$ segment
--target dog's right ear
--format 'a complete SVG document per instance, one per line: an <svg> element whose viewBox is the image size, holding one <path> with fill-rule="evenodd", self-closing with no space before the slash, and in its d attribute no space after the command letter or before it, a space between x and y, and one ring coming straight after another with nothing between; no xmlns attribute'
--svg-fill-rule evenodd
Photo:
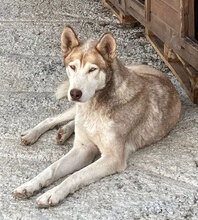
<svg viewBox="0 0 198 220"><path fill-rule="evenodd" d="M72 50L75 47L79 45L79 40L78 42L77 36L74 31L70 26L65 26L61 36L61 48L63 52L64 58L68 56L68 55Z"/></svg>

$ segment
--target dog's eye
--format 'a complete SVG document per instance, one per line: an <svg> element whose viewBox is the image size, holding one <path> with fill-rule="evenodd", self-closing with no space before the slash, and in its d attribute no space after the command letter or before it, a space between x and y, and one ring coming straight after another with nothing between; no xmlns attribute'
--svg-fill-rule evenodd
<svg viewBox="0 0 198 220"><path fill-rule="evenodd" d="M93 68L89 69L89 73L94 71L98 68L91 67Z"/></svg>
<svg viewBox="0 0 198 220"><path fill-rule="evenodd" d="M70 68L75 71L76 69L77 68L73 65L70 65Z"/></svg>

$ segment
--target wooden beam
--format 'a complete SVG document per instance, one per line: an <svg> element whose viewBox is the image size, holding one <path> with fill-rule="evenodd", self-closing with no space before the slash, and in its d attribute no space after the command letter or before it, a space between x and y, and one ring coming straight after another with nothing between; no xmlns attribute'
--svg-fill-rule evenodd
<svg viewBox="0 0 198 220"><path fill-rule="evenodd" d="M180 0L180 17L181 21L180 30L180 37L185 38L183 37L187 36L188 32L188 28L189 24L188 19L188 7L189 1L184 0Z"/></svg>
<svg viewBox="0 0 198 220"><path fill-rule="evenodd" d="M152 36L154 34L147 28L145 28L145 34L149 36Z"/></svg>
<svg viewBox="0 0 198 220"><path fill-rule="evenodd" d="M164 52L164 47L165 47L163 42L153 34L152 35L148 35L149 31L147 29L146 33L146 37L147 39L158 53L162 59L166 64L175 76L182 86L190 98L193 102L194 103L198 104L198 71L196 71L193 67L188 64L177 54L173 51L176 56L177 56L178 60L178 62L169 62L167 58L165 57Z"/></svg>
<svg viewBox="0 0 198 220"><path fill-rule="evenodd" d="M116 15L122 24L123 23L129 23L136 22L136 19L130 15L125 15L122 11L115 7L115 5L114 5L108 0L102 0L102 1L108 9L109 8L112 12L112 13Z"/></svg>
<svg viewBox="0 0 198 220"><path fill-rule="evenodd" d="M168 62L178 62L178 57L177 56L171 48L169 48L165 43L164 46L164 56Z"/></svg>
<svg viewBox="0 0 198 220"><path fill-rule="evenodd" d="M189 1L188 16L188 35L190 38L194 38L195 36L195 13L194 8L195 10L195 4L194 0L187 0Z"/></svg>
<svg viewBox="0 0 198 220"><path fill-rule="evenodd" d="M146 21L149 22L150 22L151 18L151 0L145 0L145 13Z"/></svg>
<svg viewBox="0 0 198 220"><path fill-rule="evenodd" d="M196 70L190 65L185 61L177 54L176 54L178 58L183 65L184 67L187 71L189 75L189 79L190 79L193 90L192 92L194 93L194 103L198 104L198 71Z"/></svg>

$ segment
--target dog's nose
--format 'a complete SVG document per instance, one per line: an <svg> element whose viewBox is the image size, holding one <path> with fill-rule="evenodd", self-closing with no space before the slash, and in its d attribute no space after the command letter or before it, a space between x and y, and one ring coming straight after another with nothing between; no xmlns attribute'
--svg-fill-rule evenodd
<svg viewBox="0 0 198 220"><path fill-rule="evenodd" d="M72 100L76 101L80 99L82 95L82 91L77 89L72 89L70 92L70 93Z"/></svg>

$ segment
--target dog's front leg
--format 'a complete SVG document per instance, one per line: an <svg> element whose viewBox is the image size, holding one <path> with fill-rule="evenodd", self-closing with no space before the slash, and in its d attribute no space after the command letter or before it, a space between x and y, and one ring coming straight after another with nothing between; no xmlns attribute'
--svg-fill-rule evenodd
<svg viewBox="0 0 198 220"><path fill-rule="evenodd" d="M74 119L75 115L75 106L73 106L61 114L58 115L54 117L48 118L43 121L33 128L26 131L21 134L21 142L26 145L32 144L44 133L48 130L53 128L57 125L61 123L69 121ZM72 129L72 132L73 134L73 130ZM75 128L71 128L73 129Z"/></svg>
<svg viewBox="0 0 198 220"><path fill-rule="evenodd" d="M108 175L113 174L117 172L119 172L125 169L126 165L125 161L122 161L120 157L117 157L113 155L102 155L98 160L86 167L76 172L67 178L59 185L48 191L39 197L36 201L39 207L47 207L52 206L57 204L62 200L69 194L74 192L83 186L87 185L100 179Z"/></svg>
<svg viewBox="0 0 198 220"><path fill-rule="evenodd" d="M57 135L56 139L58 144L64 144L65 141L73 134L74 130L75 124L74 120L71 121L59 129Z"/></svg>
<svg viewBox="0 0 198 220"><path fill-rule="evenodd" d="M13 193L15 197L23 199L31 196L36 192L40 190L43 187L47 186L60 178L84 167L91 163L94 159L98 152L98 149L92 144L82 144L82 142L76 141L75 142L74 146L72 149L69 153L47 168L37 176L31 180L25 183L19 187L15 189Z"/></svg>

